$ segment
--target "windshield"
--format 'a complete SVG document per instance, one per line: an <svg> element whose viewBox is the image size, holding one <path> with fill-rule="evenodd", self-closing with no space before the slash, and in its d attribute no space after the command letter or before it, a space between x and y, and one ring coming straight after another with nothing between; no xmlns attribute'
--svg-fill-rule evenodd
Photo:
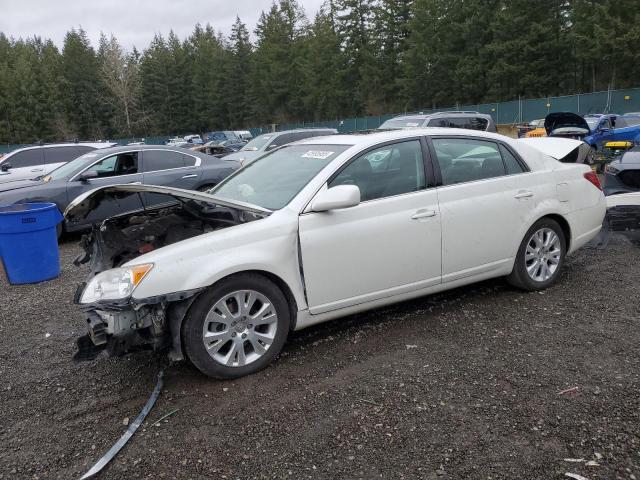
<svg viewBox="0 0 640 480"><path fill-rule="evenodd" d="M311 145L306 144L285 146L249 164L209 192L223 200L248 203L272 210L281 209L291 201L302 189L311 180L338 155L350 147L350 145Z"/></svg>
<svg viewBox="0 0 640 480"><path fill-rule="evenodd" d="M94 152L87 153L69 162L54 170L47 175L48 179L54 180L66 178L72 174L77 170L82 168L87 165L90 161L97 160L99 156L104 152L100 153L93 151Z"/></svg>
<svg viewBox="0 0 640 480"><path fill-rule="evenodd" d="M261 135L252 140L245 145L240 151L256 151L262 148L268 142L273 138L273 135L265 134L266 135Z"/></svg>
<svg viewBox="0 0 640 480"><path fill-rule="evenodd" d="M401 119L392 119L388 120L381 125L380 125L379 129L383 130L388 129L394 129L413 128L420 127L424 120L425 119L419 118L405 118Z"/></svg>

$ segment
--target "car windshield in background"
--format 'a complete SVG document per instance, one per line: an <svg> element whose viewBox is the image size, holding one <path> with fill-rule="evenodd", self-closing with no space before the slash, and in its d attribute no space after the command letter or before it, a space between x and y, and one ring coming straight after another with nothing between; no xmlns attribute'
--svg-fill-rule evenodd
<svg viewBox="0 0 640 480"><path fill-rule="evenodd" d="M418 127L423 123L424 119L415 118L417 119L392 119L385 122L378 128L382 130L389 129L393 129L414 128Z"/></svg>
<svg viewBox="0 0 640 480"><path fill-rule="evenodd" d="M585 118L586 121L588 125L591 130L594 130L597 125L599 121L599 118Z"/></svg>
<svg viewBox="0 0 640 480"><path fill-rule="evenodd" d="M348 149L351 145L313 145L306 144L285 146L250 164L209 192L220 199L248 203L272 210L277 210L286 206L303 187L338 155Z"/></svg>
<svg viewBox="0 0 640 480"><path fill-rule="evenodd" d="M256 151L262 148L267 142L273 138L273 135L260 135L246 144L240 151Z"/></svg>
<svg viewBox="0 0 640 480"><path fill-rule="evenodd" d="M92 161L98 159L99 153L92 151L81 156L69 162L54 170L47 175L47 178L54 180L65 178L79 169L88 164Z"/></svg>

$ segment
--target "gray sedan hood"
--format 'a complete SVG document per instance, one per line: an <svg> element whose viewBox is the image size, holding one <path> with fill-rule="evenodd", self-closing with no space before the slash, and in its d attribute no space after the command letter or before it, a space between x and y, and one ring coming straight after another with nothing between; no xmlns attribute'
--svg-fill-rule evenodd
<svg viewBox="0 0 640 480"><path fill-rule="evenodd" d="M24 188L38 186L46 183L41 180L32 180L28 179L7 181L3 182L2 176L0 179L0 202L2 199L2 192L6 192L10 191Z"/></svg>
<svg viewBox="0 0 640 480"><path fill-rule="evenodd" d="M203 192L167 187L132 184L124 184L120 185L113 185L97 188L84 193L72 201L64 211L65 220L71 224L81 221L85 218L103 202L115 198L121 198L146 192L151 193L165 194L179 201L192 200L240 209L259 214L271 213L271 211L255 205L238 202L232 202L221 199L207 193Z"/></svg>

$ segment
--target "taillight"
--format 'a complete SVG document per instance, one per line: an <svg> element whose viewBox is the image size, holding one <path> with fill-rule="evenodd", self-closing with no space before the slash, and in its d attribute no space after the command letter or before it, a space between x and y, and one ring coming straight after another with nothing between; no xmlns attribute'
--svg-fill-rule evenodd
<svg viewBox="0 0 640 480"><path fill-rule="evenodd" d="M599 179L596 173L592 171L584 173L584 178L594 185L594 186L600 190L602 190L602 187Z"/></svg>

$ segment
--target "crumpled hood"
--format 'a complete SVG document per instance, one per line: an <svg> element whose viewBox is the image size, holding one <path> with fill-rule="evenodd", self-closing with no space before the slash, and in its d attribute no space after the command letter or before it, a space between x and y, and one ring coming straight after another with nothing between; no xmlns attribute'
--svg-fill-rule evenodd
<svg viewBox="0 0 640 480"><path fill-rule="evenodd" d="M563 129L562 133L567 133L575 130L577 133L590 134L590 129L585 119L579 115L571 112L554 112L546 116L545 119L544 125L547 135L551 135L559 129Z"/></svg>
<svg viewBox="0 0 640 480"><path fill-rule="evenodd" d="M165 194L174 198L179 201L190 200L200 201L235 208L239 208L256 213L271 213L271 211L258 206L239 202L229 202L204 192L167 187L133 184L122 184L101 187L91 190L79 196L70 203L64 212L65 220L71 225L84 219L103 202L115 198L123 198L127 196L146 192L151 193Z"/></svg>

